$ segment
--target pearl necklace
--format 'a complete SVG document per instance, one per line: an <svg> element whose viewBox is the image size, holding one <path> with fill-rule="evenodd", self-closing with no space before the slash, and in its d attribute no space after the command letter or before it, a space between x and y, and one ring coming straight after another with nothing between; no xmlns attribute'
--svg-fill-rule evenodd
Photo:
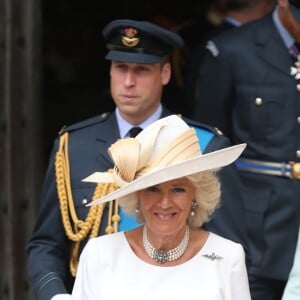
<svg viewBox="0 0 300 300"><path fill-rule="evenodd" d="M189 237L190 231L189 226L186 226L186 229L185 234L182 241L181 242L177 247L167 251L155 249L149 241L147 235L146 225L145 227L144 225L143 232L143 245L146 252L151 258L155 260L159 263L164 263L168 261L172 261L176 260L181 257L186 250L189 242Z"/></svg>

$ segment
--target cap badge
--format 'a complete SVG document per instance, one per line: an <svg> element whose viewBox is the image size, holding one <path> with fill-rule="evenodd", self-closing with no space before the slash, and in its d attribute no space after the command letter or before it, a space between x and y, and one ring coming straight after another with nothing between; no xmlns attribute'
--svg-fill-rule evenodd
<svg viewBox="0 0 300 300"><path fill-rule="evenodd" d="M134 47L139 43L140 39L136 37L137 33L137 30L133 28L125 28L124 31L125 36L122 36L122 42L124 46L130 47Z"/></svg>

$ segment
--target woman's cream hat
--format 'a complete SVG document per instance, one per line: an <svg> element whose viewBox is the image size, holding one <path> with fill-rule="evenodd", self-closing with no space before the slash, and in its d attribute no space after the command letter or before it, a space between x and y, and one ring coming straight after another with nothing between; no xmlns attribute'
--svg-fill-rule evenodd
<svg viewBox="0 0 300 300"><path fill-rule="evenodd" d="M85 182L104 183L114 183L121 188L89 203L88 206L110 201L124 197L153 185L194 174L199 172L216 170L230 164L238 158L245 148L247 144L242 144L226 148L205 154L202 154L197 135L194 129L189 127L181 118L175 115L172 115L161 119L151 124L134 138L129 138L121 139L112 144L108 151L115 165L112 173L104 172L96 172L84 179Z"/></svg>

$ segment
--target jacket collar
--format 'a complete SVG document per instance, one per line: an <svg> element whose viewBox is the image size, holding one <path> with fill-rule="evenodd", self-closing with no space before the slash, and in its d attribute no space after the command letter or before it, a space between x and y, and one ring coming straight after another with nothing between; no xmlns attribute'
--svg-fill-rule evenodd
<svg viewBox="0 0 300 300"><path fill-rule="evenodd" d="M271 65L275 68L286 74L290 77L290 67L293 63L291 56L280 35L273 21L272 12L265 17L261 19L260 24L258 24L258 28L264 28L264 30L257 30L256 37L256 46L258 55L265 61Z"/></svg>

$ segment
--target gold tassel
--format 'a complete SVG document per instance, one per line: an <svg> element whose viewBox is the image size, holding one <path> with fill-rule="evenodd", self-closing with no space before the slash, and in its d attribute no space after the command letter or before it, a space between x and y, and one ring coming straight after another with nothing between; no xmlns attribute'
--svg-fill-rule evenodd
<svg viewBox="0 0 300 300"><path fill-rule="evenodd" d="M62 220L66 235L73 243L71 248L70 269L71 274L75 277L78 265L79 257L80 244L86 237L92 238L97 236L100 227L104 208L106 204L102 204L91 206L85 220L78 219L74 204L71 186L70 175L70 170L68 154L68 134L66 131L60 138L60 143L55 162L56 178L57 189L59 201ZM118 212L119 207L117 202L113 201L109 203L108 224L106 230L107 233L117 232L120 219ZM107 183L99 183L96 187L92 199L93 200L97 199L111 192L117 188L115 184ZM113 170L107 170L110 172Z"/></svg>

